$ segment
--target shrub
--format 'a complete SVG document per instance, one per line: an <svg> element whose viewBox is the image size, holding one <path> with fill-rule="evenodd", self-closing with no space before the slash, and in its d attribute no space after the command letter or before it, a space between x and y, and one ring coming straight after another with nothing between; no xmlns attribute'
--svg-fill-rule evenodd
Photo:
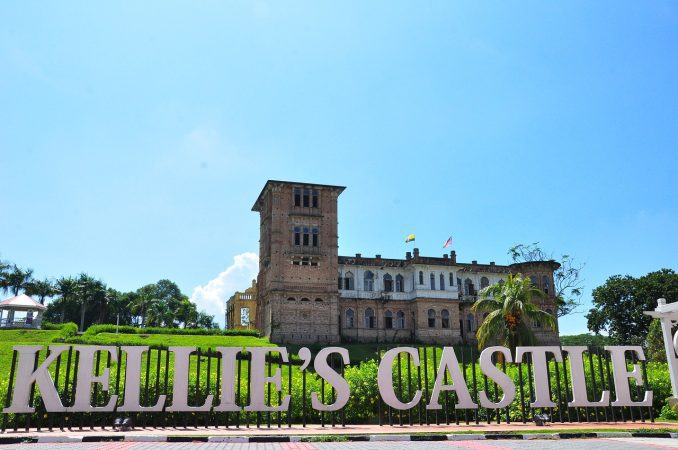
<svg viewBox="0 0 678 450"><path fill-rule="evenodd" d="M41 325L41 329L44 330L61 330L65 324L55 324L48 321L43 321Z"/></svg>
<svg viewBox="0 0 678 450"><path fill-rule="evenodd" d="M76 335L78 331L78 327L75 323L71 322L62 325L60 329L61 331L58 338L64 340L72 337Z"/></svg>

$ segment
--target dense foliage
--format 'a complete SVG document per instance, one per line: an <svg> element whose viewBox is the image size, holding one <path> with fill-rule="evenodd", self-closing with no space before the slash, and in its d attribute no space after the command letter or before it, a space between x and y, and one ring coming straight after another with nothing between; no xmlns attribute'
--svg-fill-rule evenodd
<svg viewBox="0 0 678 450"><path fill-rule="evenodd" d="M480 291L480 298L472 307L473 311L486 312L487 314L477 331L478 347L483 348L493 343L498 343L512 349L520 345L533 345L537 342L530 326L532 322L542 323L554 330L556 325L555 317L542 310L533 302L533 298L545 296L542 291L532 287L530 279L519 274L515 275L509 274L505 282L491 285Z"/></svg>
<svg viewBox="0 0 678 450"><path fill-rule="evenodd" d="M574 335L570 335L560 336L561 345L566 346L582 346L603 347L606 345L612 345L611 339L607 336L584 333L585 334Z"/></svg>
<svg viewBox="0 0 678 450"><path fill-rule="evenodd" d="M57 324L72 322L79 324L80 330L85 330L93 324L116 324L134 326L191 329L212 329L218 327L213 316L198 310L197 305L190 301L189 297L183 294L175 283L165 279L144 286L132 292L121 292L109 287L102 281L83 272L75 277L63 276L54 281L33 279L33 269L23 269L7 262L0 261L0 292L15 296L23 292L44 304L47 299L51 299L44 317L45 321Z"/></svg>
<svg viewBox="0 0 678 450"><path fill-rule="evenodd" d="M607 332L614 343L644 345L649 332L652 318L642 313L646 311L650 311L656 308L658 298L665 298L670 302L678 300L678 275L671 269L662 269L638 278L627 276L616 275L611 277L602 285L593 290L593 307L587 315L588 327L594 333Z"/></svg>

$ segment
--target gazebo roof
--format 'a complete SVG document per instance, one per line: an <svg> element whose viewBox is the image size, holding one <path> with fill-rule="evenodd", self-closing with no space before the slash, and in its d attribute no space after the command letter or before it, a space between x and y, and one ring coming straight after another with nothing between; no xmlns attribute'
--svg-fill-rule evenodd
<svg viewBox="0 0 678 450"><path fill-rule="evenodd" d="M0 303L0 309L15 309L19 310L30 309L45 310L48 308L33 299L29 296L22 293L21 295L9 298L1 302Z"/></svg>

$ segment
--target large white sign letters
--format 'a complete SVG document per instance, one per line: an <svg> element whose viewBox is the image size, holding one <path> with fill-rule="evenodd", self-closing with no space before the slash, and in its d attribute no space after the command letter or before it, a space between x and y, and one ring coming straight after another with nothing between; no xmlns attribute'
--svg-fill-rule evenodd
<svg viewBox="0 0 678 450"><path fill-rule="evenodd" d="M74 348L79 353L74 402L72 406L63 406L49 368L69 347L62 345L53 345L47 358L35 369L36 356L43 346L16 346L18 361L10 406L3 409L3 413L32 413L36 408L29 403L33 384L39 389L47 412L104 412L113 411L136 412L162 411L181 412L228 411L284 411L288 409L291 396L286 390L283 397L283 378L279 368L275 368L270 376L266 360L267 353L278 353L282 362L288 362L288 349L281 347L216 347L221 357L221 383L197 405L189 404L189 378L190 355L197 350L193 347L169 347L173 355L171 402L162 394L153 405L140 405L142 355L149 349L143 346L124 346L120 349L126 363L124 398L118 406L118 395L111 395L106 405L93 405L92 388L109 391L111 371L105 368L99 376L93 374L97 352L109 353L111 362L118 362L117 348L109 346L78 346ZM642 401L632 401L629 381L638 386L643 384L639 365L635 364L630 372L627 367L626 355L633 353L638 361L646 360L642 348L633 346L605 346L611 361L616 398L611 399L610 390L603 390L599 398L588 398L583 357L586 347L564 346L518 347L514 355L505 347L495 346L483 349L479 361L480 371L501 389L503 397L493 402L483 390L478 393L478 404L473 400L452 346L443 348L430 397L424 399L428 410L440 409L440 394L445 391L455 391L458 409L505 408L516 398L516 387L512 379L493 361L520 363L530 359L533 369L534 400L530 405L535 408L556 406L549 390L548 354L559 363L563 363L563 353L567 353L572 392L569 407L624 406L651 406L653 393L646 390ZM315 391L310 394L312 407L319 411L336 411L344 407L350 399L350 385L327 361L335 353L345 365L350 363L348 350L340 347L327 347L320 351L313 361L314 372L334 389L333 404L322 403ZM415 368L421 365L419 351L412 347L398 347L387 351L380 362L377 379L380 396L387 405L399 410L411 409L422 401L422 390L418 389L405 398L399 398L394 385L393 363L401 354L410 359ZM249 353L250 392L249 404L241 405L236 400L236 363L240 353ZM662 317L669 356L672 384L677 398L678 358L670 332L673 321L678 321L678 307L670 318ZM298 354L306 362L299 370L306 370L311 361L311 352L304 347ZM281 395L280 405L267 405L265 392L273 392L271 399ZM215 404L214 399L218 392L220 400Z"/></svg>

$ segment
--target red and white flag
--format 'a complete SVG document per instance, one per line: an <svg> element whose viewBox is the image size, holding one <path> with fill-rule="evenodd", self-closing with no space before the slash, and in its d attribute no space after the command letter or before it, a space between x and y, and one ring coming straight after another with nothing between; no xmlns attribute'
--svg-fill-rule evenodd
<svg viewBox="0 0 678 450"><path fill-rule="evenodd" d="M452 237L450 236L445 242L443 245L443 248L447 248L451 246L452 244Z"/></svg>

